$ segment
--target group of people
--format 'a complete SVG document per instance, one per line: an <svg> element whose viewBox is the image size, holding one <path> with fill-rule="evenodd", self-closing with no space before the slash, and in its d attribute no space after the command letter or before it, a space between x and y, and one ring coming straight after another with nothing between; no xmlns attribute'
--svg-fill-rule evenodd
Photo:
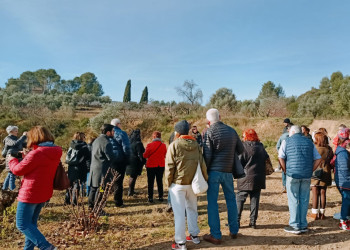
<svg viewBox="0 0 350 250"><path fill-rule="evenodd" d="M125 174L129 175L129 184L128 195L134 197L136 180L146 165L148 188L148 202L153 204L154 180L158 187L158 202L164 201L163 175L168 186L168 203L174 213L175 231L175 242L171 249L187 249L186 242L191 241L196 244L200 244L198 222L197 197L192 188L192 183L199 170L208 185L207 194L207 208L210 233L203 236L203 240L216 244L222 244L218 201L220 184L224 193L228 217L229 237L235 239L239 230L241 217L245 201L250 195L250 228L256 228L261 190L266 188L266 164L271 161L255 130L247 129L243 131L242 140L233 128L223 123L217 109L209 109L206 114L207 126L205 133L201 135L195 126L191 126L185 119L176 123L168 148L161 138L161 132L153 131L152 140L144 149L139 129L132 130L129 136L123 131L120 119L116 118L102 126L100 135L87 143L84 132L75 133L66 157L71 188L66 194L65 203L76 204L82 185L86 182L89 208L93 208L103 180L109 181L108 168L114 169L119 176L114 186L114 201L116 207L124 207L123 196L123 182ZM326 191L332 180L331 173L333 163L335 171L335 181L342 197L341 217L339 227L344 230L350 230L349 218L350 212L350 172L348 159L350 150L349 129L343 125L333 142L335 146L335 154L329 144L330 140L325 129L320 129L310 137L306 126L299 127L291 124L290 119L285 119L285 130L277 144L278 158L283 177L283 185L287 193L290 216L289 225L284 230L290 233L299 234L308 231L307 216L311 184L313 197L310 217L314 219L325 219ZM15 175L24 176L19 192L16 221L17 227L25 236L25 249L33 249L35 245L41 249L56 249L45 238L37 228L37 221L41 209L52 196L54 175L62 154L62 149L54 144L54 137L46 127L37 126L26 132L18 139L18 127L10 126L6 129L9 134L4 141L5 145L3 153L6 157L6 163L10 172L5 180L3 189L14 189ZM235 194L233 179L233 171L242 166L245 174L237 180L237 193ZM186 218L189 235L186 236ZM22 150L25 144L29 150ZM19 157L18 152L24 152Z"/></svg>
<svg viewBox="0 0 350 250"><path fill-rule="evenodd" d="M278 153L279 164L282 170L282 176L283 192L287 192L289 210L290 214L289 226L284 229L286 232L298 234L308 231L307 224L307 216L314 220L319 219L325 219L326 199L326 195L327 187L332 185L332 172L334 172L334 177L335 183L342 197L342 203L339 227L340 229L350 231L350 223L348 219L350 215L350 173L349 154L350 150L349 129L343 124L340 125L337 135L333 140L334 148L334 152L330 145L332 141L325 128L320 128L309 135L310 129L303 125L301 127L293 125L288 118L284 120L285 128L276 146ZM312 192L312 206L311 213L307 215L310 195L310 185Z"/></svg>

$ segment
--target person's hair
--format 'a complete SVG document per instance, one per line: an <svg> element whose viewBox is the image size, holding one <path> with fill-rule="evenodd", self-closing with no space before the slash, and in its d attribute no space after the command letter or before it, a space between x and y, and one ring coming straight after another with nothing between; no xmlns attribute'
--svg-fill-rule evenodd
<svg viewBox="0 0 350 250"><path fill-rule="evenodd" d="M301 129L300 126L296 125L292 125L294 126L291 126L290 131L290 133L294 132L295 133L301 133Z"/></svg>
<svg viewBox="0 0 350 250"><path fill-rule="evenodd" d="M314 134L314 144L321 147L324 147L328 146L328 138L325 134L321 132L318 132Z"/></svg>
<svg viewBox="0 0 350 250"><path fill-rule="evenodd" d="M135 143L133 142L141 141L141 138L140 129L134 129L136 130L132 130L129 136L129 139L130 143Z"/></svg>
<svg viewBox="0 0 350 250"><path fill-rule="evenodd" d="M320 128L319 127L318 132L321 132L325 134L326 135L328 135L328 133L326 129L327 128Z"/></svg>
<svg viewBox="0 0 350 250"><path fill-rule="evenodd" d="M309 133L310 131L310 129L305 125L301 125L300 127L305 129L305 132Z"/></svg>
<svg viewBox="0 0 350 250"><path fill-rule="evenodd" d="M88 141L87 139L87 143L92 144L97 137L95 136L89 136Z"/></svg>
<svg viewBox="0 0 350 250"><path fill-rule="evenodd" d="M111 120L111 125L116 126L118 126L116 125L121 123L120 119L116 118Z"/></svg>
<svg viewBox="0 0 350 250"><path fill-rule="evenodd" d="M83 141L86 137L84 132L76 132L73 136L73 140Z"/></svg>
<svg viewBox="0 0 350 250"><path fill-rule="evenodd" d="M260 141L256 132L254 129L246 129L245 131L244 129L243 136L243 137L245 141Z"/></svg>
<svg viewBox="0 0 350 250"><path fill-rule="evenodd" d="M211 122L212 123L218 122L220 119L219 111L216 109L212 108L210 109L206 112L206 116L207 120Z"/></svg>
<svg viewBox="0 0 350 250"><path fill-rule="evenodd" d="M161 132L157 131L155 131L152 133L152 137L155 138L161 138Z"/></svg>
<svg viewBox="0 0 350 250"><path fill-rule="evenodd" d="M339 130L345 128L346 128L348 127L344 124L340 124L338 128Z"/></svg>
<svg viewBox="0 0 350 250"><path fill-rule="evenodd" d="M19 127L10 125L6 128L6 132L9 134L14 130L18 130L18 128Z"/></svg>
<svg viewBox="0 0 350 250"><path fill-rule="evenodd" d="M103 124L101 128L101 133L103 134L107 134L107 132L111 132L113 130L114 126L110 124Z"/></svg>
<svg viewBox="0 0 350 250"><path fill-rule="evenodd" d="M27 137L27 147L30 148L35 145L37 145L43 142L54 142L55 139L51 132L50 132L48 128L41 126L35 126L28 132Z"/></svg>

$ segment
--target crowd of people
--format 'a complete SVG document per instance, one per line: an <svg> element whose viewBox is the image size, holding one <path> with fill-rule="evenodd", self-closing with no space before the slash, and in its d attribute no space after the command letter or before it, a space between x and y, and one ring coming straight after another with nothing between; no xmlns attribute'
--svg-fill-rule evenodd
<svg viewBox="0 0 350 250"><path fill-rule="evenodd" d="M266 166L271 160L254 129L243 130L242 139L233 128L222 122L218 109L209 109L206 114L207 128L202 135L195 126L191 126L185 119L176 123L168 147L162 140L161 132L153 131L152 140L145 148L141 140L141 130L135 129L128 135L122 128L122 124L119 118L113 119L110 124L102 124L101 133L97 138L91 138L87 143L85 133L79 131L74 134L66 157L70 187L65 196L65 204L77 204L79 195L88 195L88 205L91 210L94 206L103 180L108 180L108 168L114 169L118 175L114 188L114 206L121 208L125 206L123 200L123 184L125 175L129 175L127 196L136 196L135 186L144 166L146 167L148 187L148 203L154 203L154 183L156 179L159 203L164 201L163 176L168 188L168 211L173 211L175 226L175 241L171 249L186 249L186 242L200 243L198 222L197 197L191 185L198 173L203 177L207 184L207 210L210 233L203 236L204 240L217 245L222 243L218 202L220 185L224 193L228 218L229 236L233 239L237 238L244 204L248 196L250 197L250 218L249 227L256 229L258 216L261 190L266 188ZM284 228L285 232L296 234L308 232L307 216L313 219L325 219L326 199L327 186L332 185L332 175L334 171L334 180L342 198L339 228L350 231L350 172L349 155L350 149L349 130L343 123L333 141L329 138L326 129L321 128L311 134L308 127L294 125L288 118L284 120L285 126L276 146L278 153L279 167L274 171L282 173L283 192L287 193L290 217L288 226ZM37 228L37 221L42 207L52 197L54 176L62 155L62 149L54 144L54 137L46 127L36 126L18 138L18 127L10 125L7 129L8 135L5 139L2 155L6 157L6 165L9 172L3 185L3 189L15 189L15 176L24 176L19 190L16 221L17 228L25 235L25 249L33 249L35 245L41 249L56 249L45 238ZM233 173L241 167L245 172L237 181L237 189L235 194ZM308 215L308 209L311 185L312 197L312 210ZM186 218L189 235L186 237ZM330 147L330 143L334 144L335 151Z"/></svg>

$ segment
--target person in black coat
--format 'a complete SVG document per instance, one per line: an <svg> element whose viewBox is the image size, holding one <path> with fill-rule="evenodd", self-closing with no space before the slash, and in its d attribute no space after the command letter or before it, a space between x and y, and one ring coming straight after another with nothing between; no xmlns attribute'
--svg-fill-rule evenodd
<svg viewBox="0 0 350 250"><path fill-rule="evenodd" d="M134 191L137 178L142 173L142 169L145 163L145 159L143 158L143 154L145 151L145 149L141 141L141 137L139 128L135 130L133 130L129 136L131 152L129 159L129 163L126 169L126 174L130 176L129 179L129 187L128 196L132 196L137 193Z"/></svg>
<svg viewBox="0 0 350 250"><path fill-rule="evenodd" d="M89 172L91 160L91 154L89 149L85 141L85 133L81 132L76 132L73 137L73 139L71 142L70 147L67 153L66 160L67 165L68 163L68 177L70 181L71 187L67 190L65 198L65 203L69 205L72 201L74 205L77 204L78 195L81 187L83 186L86 181L87 173ZM72 200L70 194L70 193L72 193Z"/></svg>
<svg viewBox="0 0 350 250"><path fill-rule="evenodd" d="M250 222L249 226L255 229L256 227L256 221L258 216L259 204L261 189L266 189L266 161L269 157L262 143L260 143L259 139L256 133L253 129L248 129L243 132L243 141L244 151L239 157L243 167L246 174L244 178L237 179L237 197L238 219L238 223L240 226L240 220L243 209L244 204L248 195L250 196Z"/></svg>

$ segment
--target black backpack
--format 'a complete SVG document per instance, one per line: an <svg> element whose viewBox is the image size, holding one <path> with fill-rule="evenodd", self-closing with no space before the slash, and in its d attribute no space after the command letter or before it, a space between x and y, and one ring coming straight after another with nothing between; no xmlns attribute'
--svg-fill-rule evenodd
<svg viewBox="0 0 350 250"><path fill-rule="evenodd" d="M66 156L66 163L69 165L78 165L80 161L79 160L78 154L79 152L78 150L71 148L69 148L69 149Z"/></svg>

